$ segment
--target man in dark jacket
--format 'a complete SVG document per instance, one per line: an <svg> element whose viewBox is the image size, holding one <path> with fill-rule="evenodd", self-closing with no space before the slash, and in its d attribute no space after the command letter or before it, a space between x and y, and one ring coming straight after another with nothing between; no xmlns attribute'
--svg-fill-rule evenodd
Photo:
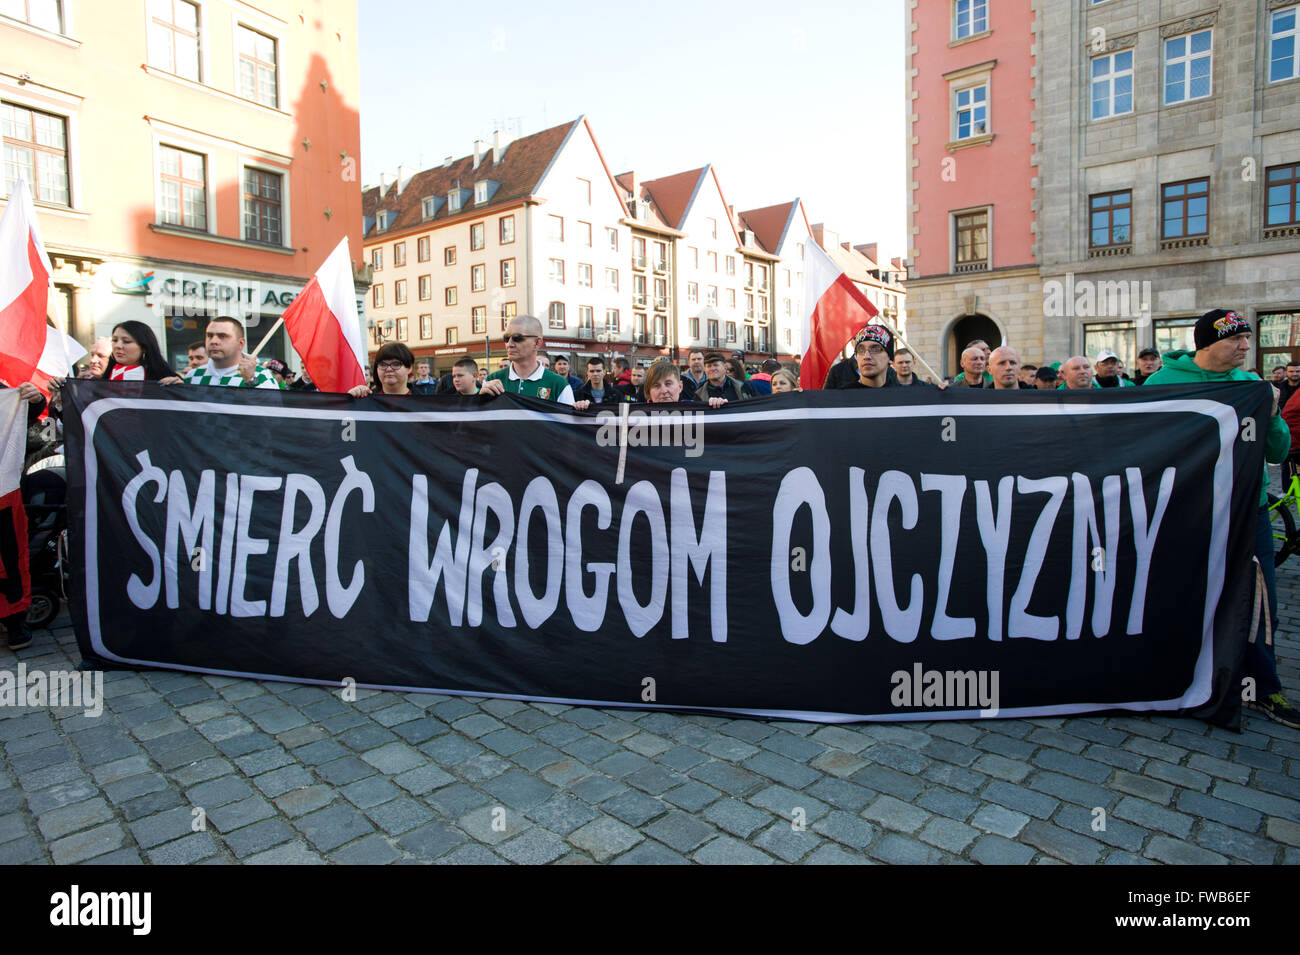
<svg viewBox="0 0 1300 955"><path fill-rule="evenodd" d="M595 405L603 405L618 404L629 400L623 389L605 377L605 367L603 359L592 356L587 363L587 381L574 394L574 407L578 410L585 410Z"/></svg>
<svg viewBox="0 0 1300 955"><path fill-rule="evenodd" d="M727 361L721 354L715 352L705 355L705 367L706 379L704 384L696 390L696 400L712 404L711 399L720 399L724 401L739 401L754 397L748 383L742 384L729 376Z"/></svg>
<svg viewBox="0 0 1300 955"><path fill-rule="evenodd" d="M868 388L899 387L897 376L890 365L894 355L894 336L886 327L879 325L868 325L859 334L855 352L859 373L858 380L844 387L849 388Z"/></svg>

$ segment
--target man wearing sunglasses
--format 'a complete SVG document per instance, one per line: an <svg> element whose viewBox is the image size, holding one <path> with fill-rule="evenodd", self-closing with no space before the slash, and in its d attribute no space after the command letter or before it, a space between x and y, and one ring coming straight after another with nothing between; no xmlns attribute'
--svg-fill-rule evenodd
<svg viewBox="0 0 1300 955"><path fill-rule="evenodd" d="M507 367L488 376L481 389L481 395L491 397L507 392L531 396L572 406L574 402L573 390L566 379L544 367L538 360L538 351L543 346L541 322L533 316L519 315L512 319L506 327L503 338L509 363Z"/></svg>

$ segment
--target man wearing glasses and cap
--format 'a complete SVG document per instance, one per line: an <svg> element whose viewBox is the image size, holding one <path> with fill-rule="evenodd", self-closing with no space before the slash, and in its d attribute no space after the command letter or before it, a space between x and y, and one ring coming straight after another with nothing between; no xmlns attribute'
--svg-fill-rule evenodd
<svg viewBox="0 0 1300 955"><path fill-rule="evenodd" d="M544 367L538 360L538 352L543 343L541 322L533 316L519 315L510 321L503 336L508 362L506 367L489 375L483 385L480 394L485 397L492 397L504 393L521 394L572 406L574 402L573 391L566 379Z"/></svg>

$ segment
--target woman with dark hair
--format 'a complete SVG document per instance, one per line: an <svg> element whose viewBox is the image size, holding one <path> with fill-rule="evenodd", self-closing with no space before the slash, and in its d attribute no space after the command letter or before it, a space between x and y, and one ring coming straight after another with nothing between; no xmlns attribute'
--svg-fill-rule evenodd
<svg viewBox="0 0 1300 955"><path fill-rule="evenodd" d="M399 342L390 342L381 346L376 355L372 366L374 379L378 383L379 389L372 392L365 384L351 389L348 393L354 397L365 397L371 395L411 395L409 380L415 360L413 354L407 346Z"/></svg>
<svg viewBox="0 0 1300 955"><path fill-rule="evenodd" d="M104 371L100 377L105 380L120 381L142 380L157 381L163 384L174 384L182 381L167 363L152 330L144 323L129 319L114 327L111 338L111 352Z"/></svg>

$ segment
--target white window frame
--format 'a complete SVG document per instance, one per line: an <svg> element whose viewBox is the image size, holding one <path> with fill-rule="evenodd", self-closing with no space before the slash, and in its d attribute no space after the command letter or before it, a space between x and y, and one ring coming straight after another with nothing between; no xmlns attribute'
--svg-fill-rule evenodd
<svg viewBox="0 0 1300 955"><path fill-rule="evenodd" d="M33 202L43 209L58 210L80 212L81 182L79 156L80 152L79 111L82 101L80 97L46 91L46 95L37 97L28 93L29 87L20 87L0 79L0 99L15 106L47 113L62 118L65 123L65 148L68 178L69 202L67 206L49 204L39 200L33 191ZM155 147L155 192L157 192L157 180L159 165ZM0 176L0 195L4 195L4 181ZM66 30L68 13L64 10L64 25ZM158 222L160 210L156 209L154 222Z"/></svg>
<svg viewBox="0 0 1300 955"><path fill-rule="evenodd" d="M1300 77L1300 6L1291 6L1269 11L1269 36L1266 60L1269 83L1282 82ZM1292 49L1289 75L1274 79L1272 73L1273 57L1272 52L1273 44L1279 40L1289 38L1292 42ZM1275 18L1290 13L1294 18L1292 26L1289 30L1275 32L1274 27Z"/></svg>
<svg viewBox="0 0 1300 955"><path fill-rule="evenodd" d="M422 218L426 220L435 217L437 208L436 197L427 197L422 200Z"/></svg>
<svg viewBox="0 0 1300 955"><path fill-rule="evenodd" d="M480 292L486 290L486 265L482 263L471 265L471 292Z"/></svg>
<svg viewBox="0 0 1300 955"><path fill-rule="evenodd" d="M591 264L581 262L577 264L577 286L583 288L593 288L593 268Z"/></svg>
<svg viewBox="0 0 1300 955"><path fill-rule="evenodd" d="M1130 48L1091 58L1089 64L1088 91L1088 111L1089 121L1102 121L1119 116L1128 115L1134 112L1136 103L1135 76L1135 50ZM1127 75L1129 81L1129 109L1118 112L1115 107L1116 99L1115 85L1117 80ZM1104 115L1098 116L1094 114L1095 88L1100 81L1108 84L1107 111ZM1109 61L1108 72L1100 78L1095 75L1095 64L1103 61ZM1129 67L1125 69L1117 69L1117 58L1126 55L1129 59Z"/></svg>
<svg viewBox="0 0 1300 955"><path fill-rule="evenodd" d="M449 214L453 214L461 211L461 197L459 188L448 191L447 198L447 203Z"/></svg>
<svg viewBox="0 0 1300 955"><path fill-rule="evenodd" d="M244 190L243 171L245 167L279 175L281 179L281 242L279 246L274 246L264 243L253 243L270 248L294 248L291 230L290 185L289 169L275 165L257 157L244 155L238 157L240 175L238 184L240 198L239 221L239 236L241 240L248 241L244 239L243 220L243 194Z"/></svg>
<svg viewBox="0 0 1300 955"><path fill-rule="evenodd" d="M163 228L175 228L197 235L220 235L219 226L216 216L217 206L212 183L214 178L213 147L184 137L171 135L163 136L155 134L153 138L153 188L155 196L155 208L154 223ZM160 182L161 172L161 149L166 146L203 155L205 161L206 227L203 231L163 223ZM241 183L241 227L239 231L242 240L242 187Z"/></svg>
<svg viewBox="0 0 1300 955"><path fill-rule="evenodd" d="M486 306L480 305L471 307L471 334L486 334Z"/></svg>
<svg viewBox="0 0 1300 955"><path fill-rule="evenodd" d="M149 27L153 20L146 1L144 12L146 34L145 41L145 63L148 69L155 70L159 73L186 82L205 86L212 85L207 81L211 74L207 51L207 36L210 30L209 16L211 10L206 0L187 0L198 9L197 25L198 79L192 79L176 72L157 65L152 62L149 40ZM233 52L237 63L237 52Z"/></svg>
<svg viewBox="0 0 1300 955"><path fill-rule="evenodd" d="M553 284L565 285L565 263L563 259L553 258L548 258L548 278Z"/></svg>
<svg viewBox="0 0 1300 955"><path fill-rule="evenodd" d="M619 269L607 267L605 270L605 288L618 292L620 285Z"/></svg>
<svg viewBox="0 0 1300 955"><path fill-rule="evenodd" d="M488 185L487 181L480 181L475 183L474 190L474 201L476 205L481 205L487 201L488 197Z"/></svg>
<svg viewBox="0 0 1300 955"><path fill-rule="evenodd" d="M952 30L952 40L960 40L983 33L988 32L988 0L952 0L951 14ZM970 13L965 31L963 33L959 10L962 3L969 3L969 9ZM982 26L976 28L980 21L975 14L977 9L982 10Z"/></svg>
<svg viewBox="0 0 1300 955"><path fill-rule="evenodd" d="M1212 27L1162 39L1162 71L1161 76L1162 104L1168 106L1181 104L1207 98L1213 95L1213 75L1214 31ZM1194 62L1203 59L1209 59L1208 83L1209 88L1206 93L1196 96L1191 95L1191 67ZM1183 96L1175 101L1169 98L1170 84L1168 78L1168 70L1173 66L1180 66L1182 75ZM1210 45L1208 50L1192 53L1192 39L1209 33ZM1181 56L1170 58L1168 52L1169 44L1181 39L1185 41L1185 53Z"/></svg>
<svg viewBox="0 0 1300 955"><path fill-rule="evenodd" d="M958 142L988 135L991 129L991 81L989 75L984 75L974 82L953 86L951 93L951 141ZM971 104L968 108L971 112L970 132L963 137L960 133L961 122L960 117L963 111L960 105L960 98L963 93L971 93ZM983 109L985 118L982 131L978 131L974 116L974 90L984 89Z"/></svg>
<svg viewBox="0 0 1300 955"><path fill-rule="evenodd" d="M282 37L265 22L253 23L246 19L233 17L232 35L236 42L232 43L232 64L234 83L234 95L247 102L278 111L283 112L284 97L283 54L284 46ZM275 72L276 102L273 107L254 99L250 99L242 95L239 88L239 54L237 38L237 31L240 27L263 35L274 42L276 55ZM200 30L200 47L202 47L203 34Z"/></svg>

